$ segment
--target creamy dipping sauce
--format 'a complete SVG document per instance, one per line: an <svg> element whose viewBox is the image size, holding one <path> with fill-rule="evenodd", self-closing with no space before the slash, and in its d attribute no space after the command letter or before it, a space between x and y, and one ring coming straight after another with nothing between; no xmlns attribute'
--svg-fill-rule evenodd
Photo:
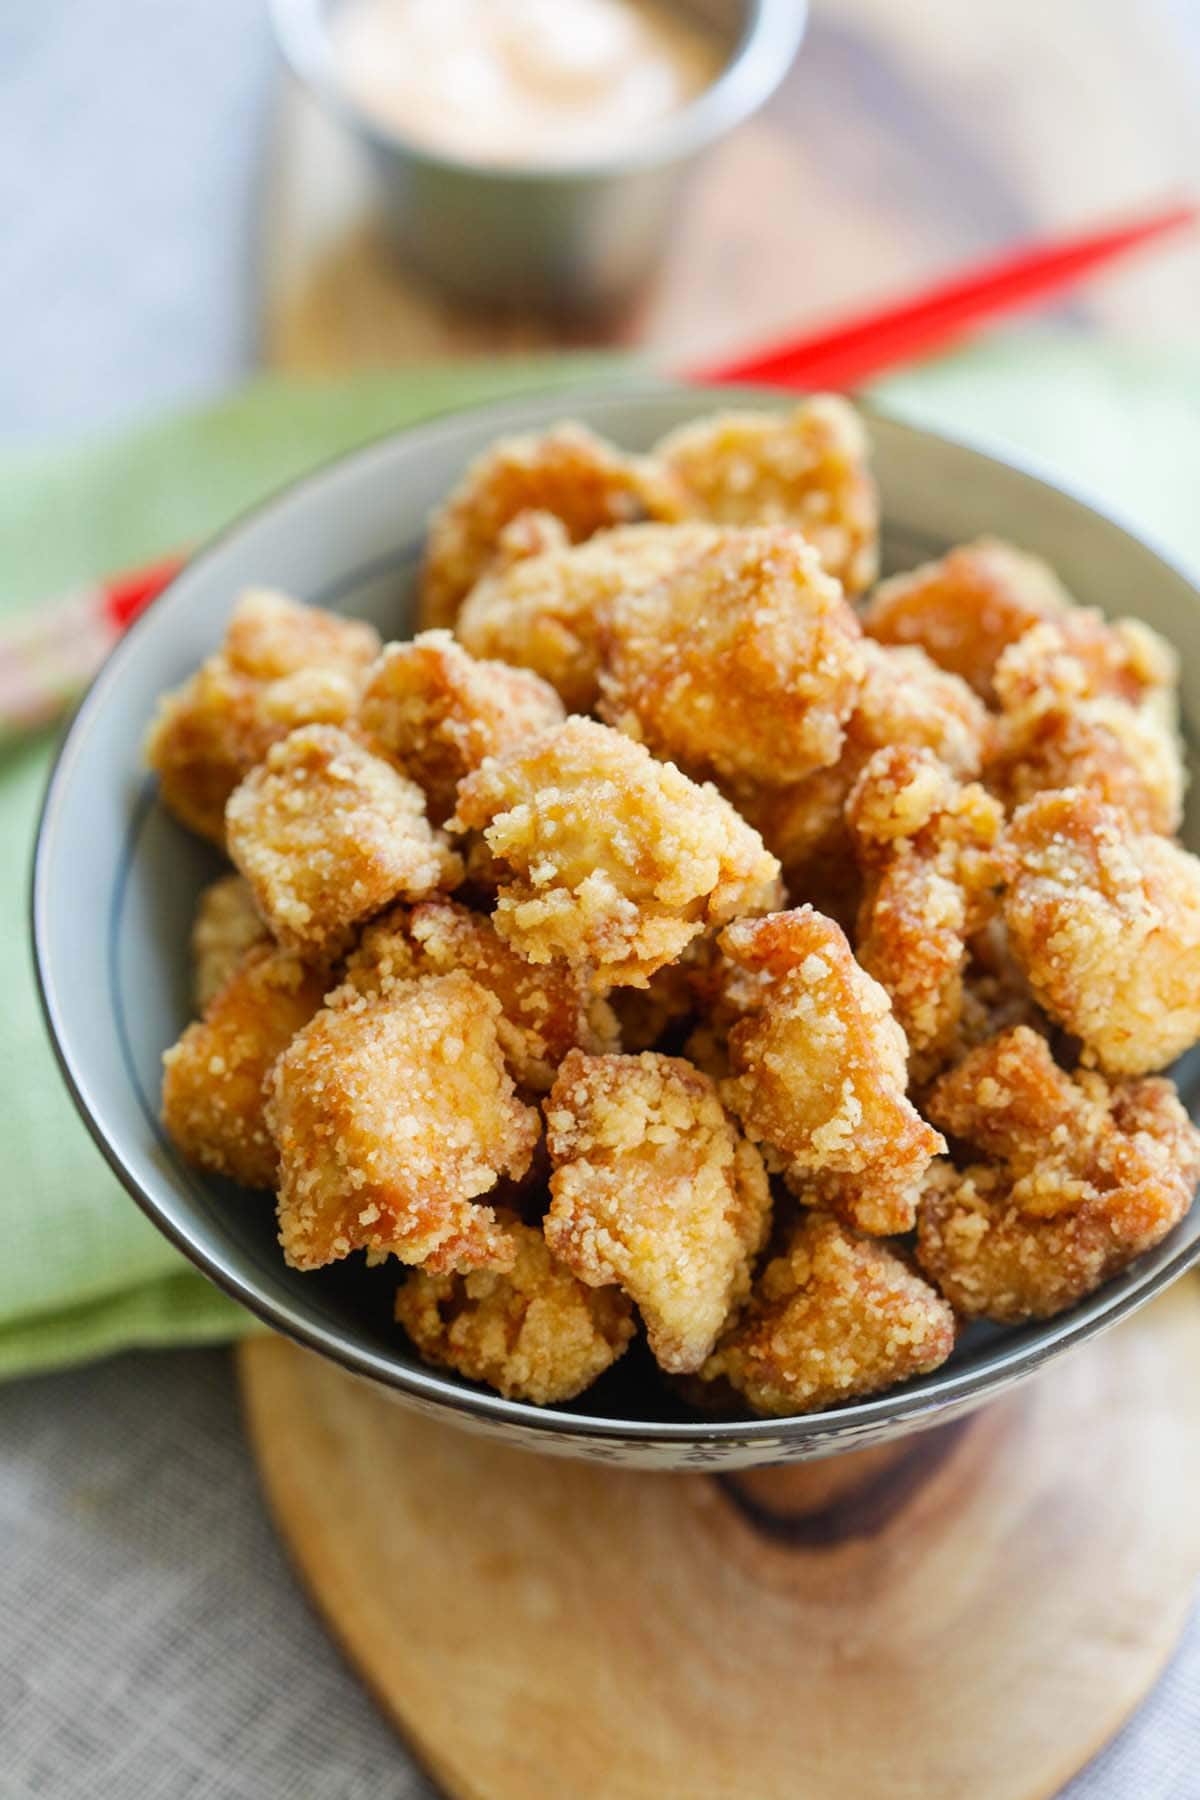
<svg viewBox="0 0 1200 1800"><path fill-rule="evenodd" d="M718 40L661 0L346 0L332 12L331 33L335 62L347 92L384 126L417 143L462 159L496 165L555 165L611 156L636 142L639 134L687 104L715 80L726 58Z"/></svg>

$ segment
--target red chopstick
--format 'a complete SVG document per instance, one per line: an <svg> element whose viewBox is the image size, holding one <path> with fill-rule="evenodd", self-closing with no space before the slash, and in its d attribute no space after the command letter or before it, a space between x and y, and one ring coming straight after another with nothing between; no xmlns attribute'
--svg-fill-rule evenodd
<svg viewBox="0 0 1200 1800"><path fill-rule="evenodd" d="M730 361L687 370L684 379L712 385L753 384L801 389L846 389L962 338L970 328L1068 289L1090 273L1133 250L1198 222L1200 210L1194 202L1178 202L1126 221L1067 239L1027 246L914 295L873 310L816 334L790 340ZM103 581L43 606L0 633L0 736L48 722L70 702L121 633L175 576L184 558L176 557Z"/></svg>
<svg viewBox="0 0 1200 1800"><path fill-rule="evenodd" d="M885 371L962 337L967 329L1062 291L1091 271L1162 236L1196 224L1200 211L1194 203L1180 202L1143 216L1066 240L1039 243L991 261L907 299L882 306L821 333L690 372L691 380L713 384L751 383L812 388L852 388Z"/></svg>
<svg viewBox="0 0 1200 1800"><path fill-rule="evenodd" d="M174 555L138 569L112 578L100 584L99 598L106 617L119 633L170 583L188 560L184 555Z"/></svg>

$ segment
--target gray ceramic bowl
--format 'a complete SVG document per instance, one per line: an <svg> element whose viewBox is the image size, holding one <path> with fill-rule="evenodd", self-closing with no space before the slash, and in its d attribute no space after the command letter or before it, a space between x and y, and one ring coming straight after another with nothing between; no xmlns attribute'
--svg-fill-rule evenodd
<svg viewBox="0 0 1200 1800"><path fill-rule="evenodd" d="M630 302L661 254L678 201L680 181L699 153L759 109L783 78L804 36L809 0L677 0L706 23L728 53L718 79L688 105L610 157L551 167L495 166L472 162L399 136L355 100L340 78L330 40L329 17L342 0L270 0L277 36L290 67L322 104L364 147L377 176L383 212L400 247L415 266L467 301L572 314L603 314Z"/></svg>
<svg viewBox="0 0 1200 1800"><path fill-rule="evenodd" d="M420 1365L389 1317L394 1275L346 1265L304 1276L286 1268L276 1243L272 1204L196 1172L173 1151L157 1121L161 1053L188 1021L188 933L198 889L217 872L217 856L161 811L139 748L157 694L180 681L219 642L233 598L244 584L276 584L307 601L373 619L388 638L410 632L412 583L426 519L470 458L498 436L573 415L634 450L648 447L665 430L714 408L713 394L675 388L610 388L604 392L556 393L457 414L377 443L309 477L250 514L200 554L117 648L74 718L49 785L35 859L33 902L35 949L45 1009L63 1071L85 1121L122 1182L154 1221L209 1276L272 1325L425 1412L543 1451L662 1468L737 1466L814 1457L878 1442L970 1410L1138 1306L1189 1266L1200 1252L1200 1208L1161 1245L1084 1303L1050 1322L1009 1330L974 1327L944 1369L875 1399L796 1419L711 1423L687 1414L635 1351L574 1405L546 1410L516 1403ZM1136 613L1173 640L1182 654L1186 722L1200 726L1200 596L1186 577L1119 524L1027 470L885 416L869 419L884 502L886 566L900 569L986 529L1047 556L1074 592L1113 613ZM1193 1099L1199 1070L1180 1070ZM758 404L779 405L778 396L744 395Z"/></svg>

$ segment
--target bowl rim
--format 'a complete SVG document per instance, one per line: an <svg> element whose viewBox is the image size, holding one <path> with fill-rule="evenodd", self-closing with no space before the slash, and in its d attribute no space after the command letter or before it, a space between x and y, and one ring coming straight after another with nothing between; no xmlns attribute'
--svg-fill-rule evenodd
<svg viewBox="0 0 1200 1800"><path fill-rule="evenodd" d="M145 1215L210 1281L274 1330L405 1399L524 1437L565 1438L673 1451L691 1447L746 1449L840 1438L859 1439L889 1424L930 1424L1000 1394L1054 1356L1107 1330L1161 1292L1200 1258L1200 1233L1155 1268L1118 1275L1069 1310L1041 1323L1033 1342L997 1343L982 1367L942 1370L875 1395L817 1412L726 1420L625 1420L513 1400L427 1367L402 1368L384 1352L345 1343L339 1331L278 1303L176 1221L160 1199L131 1174L103 1126L103 1107L92 1099L86 1072L76 1061L56 1000L56 974L48 951L50 907L47 866L64 795L92 718L119 682L123 666L161 607L192 574L219 560L227 544L274 510L417 437L427 442L454 438L466 425L495 423L495 433L532 428L525 416L531 408L541 417L561 402L562 416L609 401L634 403L694 389L731 405L781 406L800 397L760 386L710 387L651 377L633 370L625 381L541 386L482 403L469 401L375 436L347 452L329 457L241 511L190 555L159 598L119 639L73 712L55 750L38 814L29 884L29 921L37 992L54 1055L72 1102L109 1167ZM1148 553L1200 600L1200 577L1112 507L1032 457L989 439L925 426L874 400L855 397L864 419L1002 466L1086 509Z"/></svg>
<svg viewBox="0 0 1200 1800"><path fill-rule="evenodd" d="M745 18L719 75L694 98L649 129L643 142L605 157L591 156L549 164L489 162L443 151L393 129L355 98L338 75L326 15L326 0L268 0L278 46L290 71L340 123L385 153L400 154L426 169L448 171L489 181L522 184L596 182L644 169L668 166L686 160L745 121L767 101L786 76L807 33L810 0L748 0Z"/></svg>

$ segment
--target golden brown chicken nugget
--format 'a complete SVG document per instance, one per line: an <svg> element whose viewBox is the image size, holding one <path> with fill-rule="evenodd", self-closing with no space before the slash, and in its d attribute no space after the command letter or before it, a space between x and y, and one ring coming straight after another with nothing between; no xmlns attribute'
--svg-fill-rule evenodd
<svg viewBox="0 0 1200 1800"><path fill-rule="evenodd" d="M425 1362L452 1369L470 1380L486 1383L507 1397L542 1405L554 1405L576 1397L619 1359L635 1334L631 1301L616 1288L589 1288L551 1254L540 1229L498 1213L504 1231L515 1246L515 1262L504 1272L489 1268L458 1275L433 1275L422 1269L410 1272L396 1294L395 1315Z"/></svg>
<svg viewBox="0 0 1200 1800"><path fill-rule="evenodd" d="M951 549L941 558L881 582L866 606L862 621L868 634L889 645L918 645L941 667L963 677L985 700L993 697L993 672L1001 653L1036 623L1065 615L1073 607L1071 597L1046 562L998 539L984 538Z"/></svg>
<svg viewBox="0 0 1200 1800"><path fill-rule="evenodd" d="M1012 951L1041 1007L1084 1045L1085 1059L1114 1074L1141 1074L1165 1067L1200 1038L1200 861L1160 835L1138 832L1126 814L1079 788L1041 794L1016 811L1005 838L1004 857L1008 886L1003 908Z"/></svg>
<svg viewBox="0 0 1200 1800"><path fill-rule="evenodd" d="M705 1380L727 1380L759 1414L778 1416L815 1411L878 1392L941 1366L954 1349L956 1330L953 1309L886 1244L858 1234L827 1213L809 1212L795 1225L786 1249L768 1263L755 1285L749 1305L724 1336L702 1371Z"/></svg>
<svg viewBox="0 0 1200 1800"><path fill-rule="evenodd" d="M406 643L389 644L369 673L357 718L373 749L388 757L425 792L431 821L439 825L453 810L458 783L487 757L508 748L542 728L563 720L563 707L555 691L532 672L499 662L476 660L445 631L429 631Z"/></svg>
<svg viewBox="0 0 1200 1800"><path fill-rule="evenodd" d="M930 752L901 746L876 752L866 764L847 802L847 820L866 882L856 930L856 958L885 989L908 1041L911 1078L919 1084L930 1078L960 1043L970 941L988 926L999 904L999 845L1005 817L999 802L976 783L961 784Z"/></svg>
<svg viewBox="0 0 1200 1800"><path fill-rule="evenodd" d="M473 655L532 669L554 687L569 710L581 713L593 710L615 601L650 588L718 538L717 527L692 523L631 525L601 532L583 544L551 546L541 553L499 564L477 583L462 606L455 628L458 639Z"/></svg>
<svg viewBox="0 0 1200 1800"><path fill-rule="evenodd" d="M739 920L721 933L720 944L733 961L769 977L748 1016L734 1025L728 1037L732 1074L721 1091L752 1139L764 1146L771 1166L784 1169L790 1185L810 1204L818 1199L858 1229L884 1235L912 1228L919 1184L931 1157L946 1146L907 1099L907 1043L884 989L859 966L840 927L809 907L761 918Z"/></svg>
<svg viewBox="0 0 1200 1800"><path fill-rule="evenodd" d="M879 504L870 470L868 438L858 413L841 397L824 393L804 400L787 412L728 412L682 426L656 445L656 455L684 486L694 511L704 518L728 525L788 525L802 532L818 552L823 566L851 596L860 592L875 578L878 556Z"/></svg>
<svg viewBox="0 0 1200 1800"><path fill-rule="evenodd" d="M683 516L687 504L673 477L652 458L627 455L580 424L563 422L538 435L517 436L498 441L471 464L459 484L430 522L421 586L421 625L452 626L464 598L496 555L503 529L523 513L536 512L557 517L572 542L579 542L606 528L648 519L672 520Z"/></svg>
<svg viewBox="0 0 1200 1800"><path fill-rule="evenodd" d="M496 1037L499 1002L465 974L455 973L397 985L385 996L324 1008L291 1044L274 1069L267 1116L280 1153L279 1224L285 1258L296 1269L315 1269L360 1249L386 1252L436 1273L511 1267L516 1250L488 1206L473 1203L507 1175L519 1180L528 1167L541 1128L537 1113L518 1099Z"/></svg>
<svg viewBox="0 0 1200 1800"><path fill-rule="evenodd" d="M723 532L713 544L649 590L622 598L612 609L599 711L609 722L697 776L778 786L794 782L837 761L862 678L861 630L836 581L823 572L815 550L798 533L778 528Z"/></svg>
<svg viewBox="0 0 1200 1800"><path fill-rule="evenodd" d="M1049 622L1032 628L1000 657L993 675L999 710L984 778L1010 809L1044 791L1080 786L1126 813L1137 829L1170 834L1179 828L1186 777L1178 728L1175 683L1169 659L1159 659L1165 679L1131 698L1121 691L1121 674L1090 665L1059 624Z"/></svg>
<svg viewBox="0 0 1200 1800"><path fill-rule="evenodd" d="M482 830L502 879L493 922L501 935L532 962L564 961L593 966L598 984L642 986L706 927L768 902L779 870L756 834L712 787L701 787L618 732L587 719L573 718L482 766L463 782L451 830Z"/></svg>
<svg viewBox="0 0 1200 1800"><path fill-rule="evenodd" d="M563 1263L590 1287L620 1286L639 1307L654 1357L667 1371L686 1372L701 1367L730 1311L749 1291L751 1261L767 1236L771 1197L761 1157L742 1137L722 1105L713 1083L686 1061L649 1052L636 1056L589 1056L574 1050L566 1059L546 1104L547 1143L554 1169L550 1182L551 1205L544 1222L546 1242Z"/></svg>
<svg viewBox="0 0 1200 1800"><path fill-rule="evenodd" d="M193 996L198 1012L202 1012L231 975L247 949L255 944L269 940L269 932L255 906L248 884L236 873L215 880L201 892L190 938L193 963Z"/></svg>
<svg viewBox="0 0 1200 1800"><path fill-rule="evenodd" d="M230 856L251 887L256 905L280 943L314 959L330 958L344 948L350 927L399 897L418 899L459 882L462 863L428 822L422 790L342 730L325 725L299 729L271 748L265 761L248 775L227 803L227 831Z"/></svg>
<svg viewBox="0 0 1200 1800"><path fill-rule="evenodd" d="M449 899L438 898L411 908L395 908L367 928L355 952L347 959L346 980L350 990L366 995L389 992L396 984L423 975L463 971L496 997L502 1008L495 1024L501 1048L518 1085L536 1092L548 1091L566 1054L575 1047L598 1053L618 1048L617 1020L606 1000L592 991L587 971L566 964L532 965L497 935L489 919Z"/></svg>
<svg viewBox="0 0 1200 1800"><path fill-rule="evenodd" d="M1020 1026L974 1051L935 1085L926 1102L931 1119L988 1159L959 1169L943 1163L929 1172L918 1221L918 1254L922 1267L960 1313L1010 1323L1052 1315L1080 1299L1163 1238L1190 1208L1200 1170L1200 1136L1167 1080L1114 1081L1084 1069L1071 1077L1058 1068L1043 1037Z"/></svg>
<svg viewBox="0 0 1200 1800"><path fill-rule="evenodd" d="M294 956L264 943L247 949L206 1007L202 1019L191 1024L177 1043L163 1055L162 1118L169 1137L190 1160L246 1187L274 1187L279 1159L265 1119L265 1081L277 1058L321 1005L325 985L320 975L308 970Z"/></svg>
<svg viewBox="0 0 1200 1800"><path fill-rule="evenodd" d="M274 743L298 726L314 722L342 724L353 715L366 668L378 653L379 637L372 627L305 606L267 589L246 590L234 609L222 649L206 661L186 685L163 697L146 741L147 761L158 774L162 801L185 825L218 843L224 842L224 812L229 796Z"/></svg>
<svg viewBox="0 0 1200 1800"><path fill-rule="evenodd" d="M887 647L865 637L857 647L865 669L838 763L786 788L757 787L738 790L736 802L782 864L785 885L793 904L810 901L848 926L854 919L861 896L845 811L848 795L869 758L879 750L899 745L928 749L956 776L969 777L979 774L991 739L991 722L985 706L961 678L940 669L918 647Z"/></svg>

